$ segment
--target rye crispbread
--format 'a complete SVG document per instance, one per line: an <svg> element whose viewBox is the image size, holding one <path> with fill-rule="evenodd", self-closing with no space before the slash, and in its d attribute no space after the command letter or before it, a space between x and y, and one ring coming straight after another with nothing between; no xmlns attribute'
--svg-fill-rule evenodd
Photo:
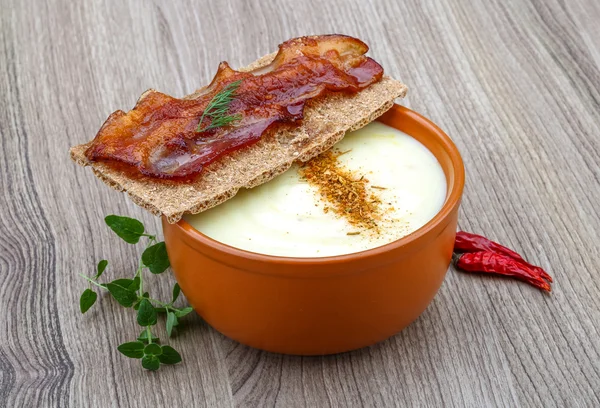
<svg viewBox="0 0 600 408"><path fill-rule="evenodd" d="M90 143L75 146L70 149L71 158L79 165L90 166L97 177L109 186L119 191L125 191L136 204L156 215L164 215L170 223L176 223L186 213L194 214L211 208L233 197L240 188L252 188L264 183L287 170L296 161L304 162L327 150L343 138L346 132L362 128L393 106L394 99L406 96L407 86L385 75L382 80L354 95L332 94L306 104L302 124L292 129L279 130L265 136L256 144L227 156L206 167L198 181L187 184L159 180L149 177L131 178L104 163L89 161L84 154ZM272 52L239 71L248 71L268 65L277 54ZM184 98L194 98L195 93Z"/></svg>

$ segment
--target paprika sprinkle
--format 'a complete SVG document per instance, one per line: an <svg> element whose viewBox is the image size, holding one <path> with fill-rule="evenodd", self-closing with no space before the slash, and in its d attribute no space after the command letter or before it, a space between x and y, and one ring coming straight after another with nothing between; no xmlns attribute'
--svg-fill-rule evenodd
<svg viewBox="0 0 600 408"><path fill-rule="evenodd" d="M381 202L377 196L369 191L367 185L368 181L364 176L359 178L339 164L338 157L346 152L336 152L329 150L307 162L300 168L300 174L304 179L318 188L321 198L330 205L325 208L325 212L331 211L340 216L344 217L353 226L378 232L379 228L377 222L381 217ZM358 235L360 232L351 232L346 235Z"/></svg>

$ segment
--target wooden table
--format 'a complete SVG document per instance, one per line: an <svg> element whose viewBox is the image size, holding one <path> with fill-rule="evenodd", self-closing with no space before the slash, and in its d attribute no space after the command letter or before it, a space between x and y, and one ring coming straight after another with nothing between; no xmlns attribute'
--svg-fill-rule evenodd
<svg viewBox="0 0 600 408"><path fill-rule="evenodd" d="M304 406L600 406L600 216L600 5L599 1L519 0L468 1L267 1L170 2L128 1L2 0L0 34L0 404L7 407ZM141 248L119 243L102 221L111 212L142 218L150 231L160 231L158 220L132 204L125 196L109 189L68 159L68 147L91 139L108 114L117 109L130 109L139 95L151 87L179 97L208 82L222 59L237 68L273 50L280 41L303 34L343 32L364 39L388 73L407 83L411 91L403 103L431 118L455 140L464 157L468 179L460 216L460 228L490 236L524 253L529 260L545 267L556 279L551 296L518 281L462 274L451 269L439 293L425 313L407 329L383 343L351 353L322 357L278 356L242 346L216 332L195 316L186 317L186 326L172 342L184 354L184 363L151 374L117 352L117 345L136 337L138 329L134 314L105 297L84 317L78 311L78 297L87 284L78 274L91 273L97 260L109 258L108 278L134 271ZM151 280L153 290L166 299L174 279L167 275Z"/></svg>

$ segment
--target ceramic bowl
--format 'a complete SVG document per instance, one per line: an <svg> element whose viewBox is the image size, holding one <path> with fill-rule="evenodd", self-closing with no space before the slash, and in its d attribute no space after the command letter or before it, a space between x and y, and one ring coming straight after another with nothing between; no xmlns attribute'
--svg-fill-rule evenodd
<svg viewBox="0 0 600 408"><path fill-rule="evenodd" d="M424 226L407 236L381 247L347 255L319 258L295 258L264 255L241 250L218 242L193 229L185 220L170 225L163 217L163 228L168 253L175 276L190 304L214 328L225 335L244 344L272 352L303 355L319 355L343 352L371 345L396 334L416 319L427 307L441 286L451 259L457 224L457 219L464 183L464 171L462 159L455 145L442 130L426 118L407 108L396 105L377 120L411 135L425 145L437 158L445 173L448 187L446 201L439 213Z"/></svg>

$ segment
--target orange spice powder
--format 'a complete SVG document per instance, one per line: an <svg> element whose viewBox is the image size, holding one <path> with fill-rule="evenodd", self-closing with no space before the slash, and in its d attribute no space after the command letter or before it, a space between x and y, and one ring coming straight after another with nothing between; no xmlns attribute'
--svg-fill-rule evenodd
<svg viewBox="0 0 600 408"><path fill-rule="evenodd" d="M339 156L345 153L329 150L307 162L300 168L300 175L307 181L318 188L321 197L328 205L324 208L325 212L332 211L336 214L345 217L352 226L363 229L367 229L379 232L377 222L381 217L380 201L378 197L367 189L368 180L364 176L358 177L341 166L338 160ZM348 234L357 236L358 232L353 232Z"/></svg>

